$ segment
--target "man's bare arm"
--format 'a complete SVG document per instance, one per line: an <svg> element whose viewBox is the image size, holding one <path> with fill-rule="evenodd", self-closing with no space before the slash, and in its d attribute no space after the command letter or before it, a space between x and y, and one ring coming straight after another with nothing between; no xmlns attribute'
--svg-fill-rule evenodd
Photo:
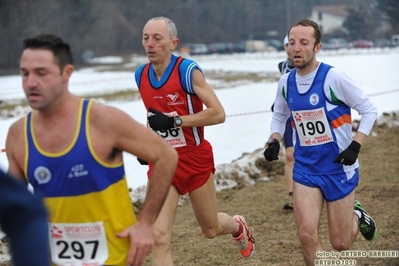
<svg viewBox="0 0 399 266"><path fill-rule="evenodd" d="M9 129L6 140L6 153L8 161L8 173L14 177L21 180L27 182L25 178L23 166L25 157L25 149L24 132L23 134L24 126L24 118L21 119L12 124Z"/></svg>

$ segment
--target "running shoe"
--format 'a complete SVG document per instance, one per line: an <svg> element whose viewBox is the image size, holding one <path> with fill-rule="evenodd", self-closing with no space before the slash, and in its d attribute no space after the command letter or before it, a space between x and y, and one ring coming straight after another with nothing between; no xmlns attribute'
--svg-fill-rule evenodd
<svg viewBox="0 0 399 266"><path fill-rule="evenodd" d="M252 235L244 218L240 215L236 215L233 217L236 222L242 224L243 232L237 237L232 237L232 241L233 239L237 244L239 250L242 256L246 259L248 259L252 257L255 253L255 241Z"/></svg>
<svg viewBox="0 0 399 266"><path fill-rule="evenodd" d="M293 210L293 194L291 191L289 194L289 201L284 205L283 209L286 210Z"/></svg>
<svg viewBox="0 0 399 266"><path fill-rule="evenodd" d="M375 238L377 234L377 230L375 222L373 219L365 210L361 205L359 201L355 200L354 206L354 210L360 212L361 216L359 219L359 228L361 233L365 239L371 241Z"/></svg>
<svg viewBox="0 0 399 266"><path fill-rule="evenodd" d="M289 202L288 202L284 205L283 209L286 210L293 210L293 202L291 201Z"/></svg>

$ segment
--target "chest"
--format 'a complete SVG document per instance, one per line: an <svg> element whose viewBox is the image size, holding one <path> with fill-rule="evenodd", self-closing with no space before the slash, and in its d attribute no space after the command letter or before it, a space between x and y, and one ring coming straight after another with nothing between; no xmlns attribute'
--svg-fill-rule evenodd
<svg viewBox="0 0 399 266"><path fill-rule="evenodd" d="M70 119L68 120L58 121L50 123L40 124L38 123L31 125L31 131L32 137L36 144L41 147L44 151L51 153L57 153L63 151L68 148L71 144L75 142L80 132L81 126L78 119Z"/></svg>
<svg viewBox="0 0 399 266"><path fill-rule="evenodd" d="M152 105L154 105L150 107L175 107L181 105L185 105L186 99L186 93L183 88L178 71L172 71L167 77L162 79L159 81L154 78L149 73L145 71L140 85L140 93L143 101L147 108L147 109Z"/></svg>

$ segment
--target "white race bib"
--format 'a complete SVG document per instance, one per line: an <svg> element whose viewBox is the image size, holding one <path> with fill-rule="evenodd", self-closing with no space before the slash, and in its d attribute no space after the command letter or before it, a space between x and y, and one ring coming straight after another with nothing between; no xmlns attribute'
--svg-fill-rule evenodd
<svg viewBox="0 0 399 266"><path fill-rule="evenodd" d="M312 146L324 144L333 141L333 137L330 129L326 115L323 108L311 110L292 111L292 114L301 146Z"/></svg>
<svg viewBox="0 0 399 266"><path fill-rule="evenodd" d="M108 249L103 222L96 222L94 223L49 223L49 234L51 254L52 262L59 266L97 266L104 265L108 257Z"/></svg>
<svg viewBox="0 0 399 266"><path fill-rule="evenodd" d="M156 131L159 136L166 140L169 144L175 148L185 146L187 145L183 132L182 128L173 128L166 130L162 130ZM170 116L174 116L178 115L176 111L174 111L170 113L163 113L166 115ZM148 114L151 115L151 113Z"/></svg>

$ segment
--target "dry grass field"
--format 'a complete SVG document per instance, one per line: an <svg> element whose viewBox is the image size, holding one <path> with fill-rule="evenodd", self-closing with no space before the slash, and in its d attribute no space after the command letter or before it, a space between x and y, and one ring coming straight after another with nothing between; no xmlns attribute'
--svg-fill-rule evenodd
<svg viewBox="0 0 399 266"><path fill-rule="evenodd" d="M218 209L229 214L240 214L245 217L256 240L256 254L251 260L242 260L234 243L229 236L221 236L211 240L204 238L195 220L189 200L179 208L173 229L173 240L172 248L174 256L175 265L182 266L226 266L245 265L249 266L278 265L304 265L297 236L296 227L292 211L287 211L282 208L286 200L286 185L284 176L278 175L269 182L260 182L253 186L247 186L218 192ZM387 250L394 250L399 251L399 234L398 230L399 218L399 166L397 161L399 157L399 127L387 128L381 128L375 127L373 131L377 136L370 136L362 147L359 157L360 163L360 181L357 191L357 198L375 220L378 228L378 234L375 240L371 242L367 241L359 234L351 249L360 251ZM367 257L356 259L356 265L399 265L399 258L373 258ZM326 217L324 209L320 227L321 241L326 251L332 251L328 238ZM150 265L150 259L148 258L145 265Z"/></svg>

